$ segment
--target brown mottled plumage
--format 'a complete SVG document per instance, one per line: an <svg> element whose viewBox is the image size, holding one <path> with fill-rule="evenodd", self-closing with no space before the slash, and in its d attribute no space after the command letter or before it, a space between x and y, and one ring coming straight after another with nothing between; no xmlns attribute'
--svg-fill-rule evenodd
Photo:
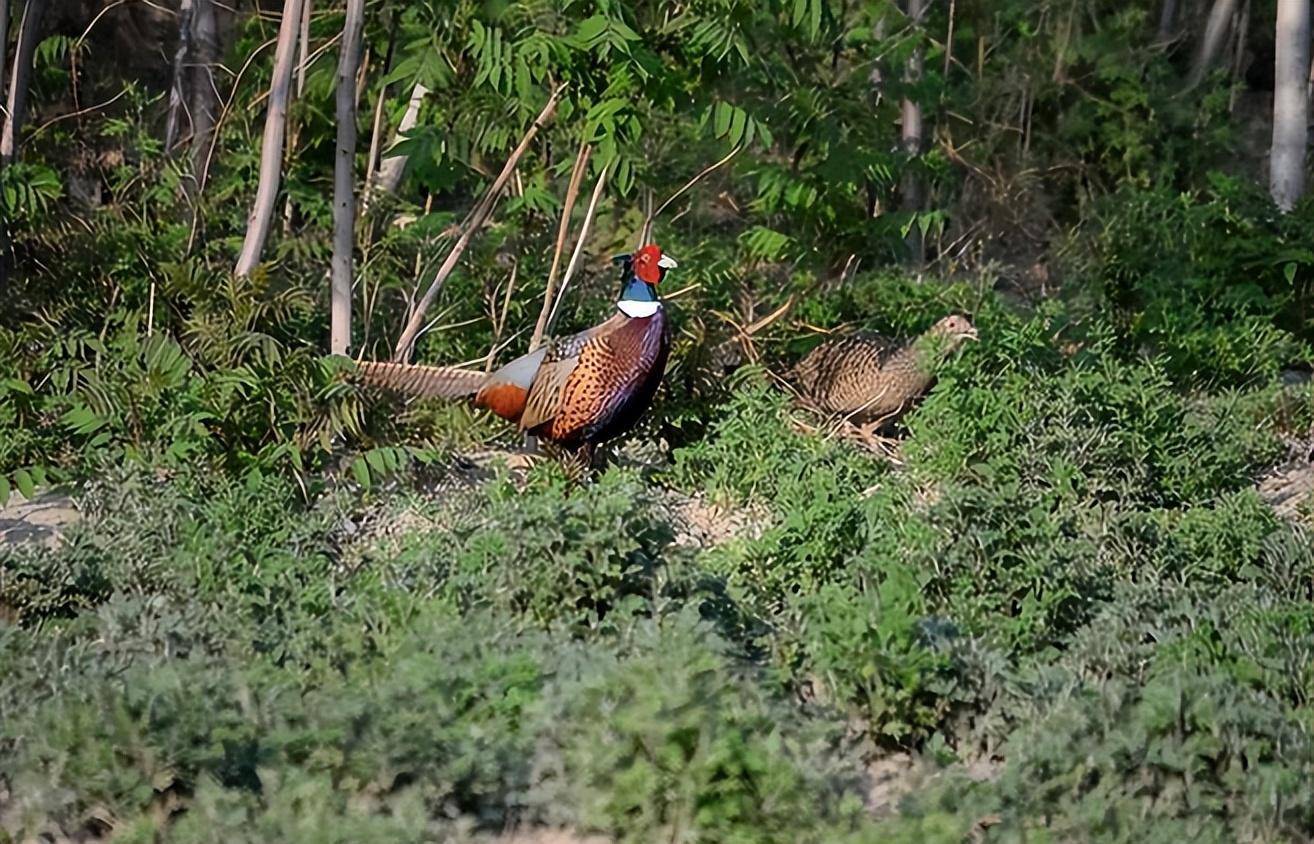
<svg viewBox="0 0 1314 844"><path fill-rule="evenodd" d="M938 362L967 339L976 339L976 330L965 317L954 315L943 319L910 344L900 347L876 335L860 335L826 341L806 355L792 370L791 378L804 398L819 410L844 416L854 423L879 423L896 415L930 387Z"/></svg>

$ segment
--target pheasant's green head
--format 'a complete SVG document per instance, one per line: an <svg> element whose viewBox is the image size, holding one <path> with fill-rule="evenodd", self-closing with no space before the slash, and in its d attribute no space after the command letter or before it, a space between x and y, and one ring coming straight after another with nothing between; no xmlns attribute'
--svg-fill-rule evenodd
<svg viewBox="0 0 1314 844"><path fill-rule="evenodd" d="M619 255L612 258L613 262L622 266L621 278L622 288L620 296L620 302L658 302L656 289L670 269L675 268L678 264L672 257L663 254L659 246L655 244L647 244L632 254Z"/></svg>

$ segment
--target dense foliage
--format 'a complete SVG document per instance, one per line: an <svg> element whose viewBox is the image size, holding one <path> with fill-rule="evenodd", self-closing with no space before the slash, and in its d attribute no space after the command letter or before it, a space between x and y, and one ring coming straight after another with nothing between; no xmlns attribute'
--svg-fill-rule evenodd
<svg viewBox="0 0 1314 844"><path fill-rule="evenodd" d="M585 325L610 308L609 254L631 247L646 213L708 165L740 150L656 219L656 238L681 261L665 292L680 334L657 406L592 481L580 485L549 460L519 471L485 455L518 444L509 428L458 405L389 401L352 384L350 360L325 355L335 48L343 10L314 8L303 89L294 103L276 233L252 276L230 273L255 189L272 17L244 9L232 18L213 155L162 148L168 79L111 52L128 7L96 20L55 13L34 59L32 130L0 181L10 278L0 315L0 501L63 486L83 514L58 545L0 544L0 839L497 841L510 828L558 828L625 841L1301 841L1314 827L1314 520L1279 518L1253 488L1265 471L1310 449L1314 206L1279 215L1260 186L1244 126L1272 49L1272 12L1256 4L1235 56L1188 90L1197 3L1185 2L1169 38L1159 37L1159 4L1074 0L934 4L920 25L889 2L367 3L360 128L396 126L417 81L429 89L416 126L391 151L410 158L398 193L373 199L356 232L357 348L381 358L478 195L558 84L563 105L520 163L516 180L442 292L416 356L426 361L506 360L523 348L540 307L566 185L581 142L592 144L583 197L604 171L609 179L561 327ZM971 313L982 339L949 361L932 392L902 423L897 461L811 431L772 376L833 327L914 335L950 311ZM902 98L920 102L929 128L921 153L900 145ZM875 771L901 759L894 794L882 797ZM741 330L788 302L785 315L745 337Z"/></svg>

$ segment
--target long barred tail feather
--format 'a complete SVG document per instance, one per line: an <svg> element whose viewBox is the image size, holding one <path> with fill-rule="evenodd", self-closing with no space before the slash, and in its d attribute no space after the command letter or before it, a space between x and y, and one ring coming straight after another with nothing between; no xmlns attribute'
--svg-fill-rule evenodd
<svg viewBox="0 0 1314 844"><path fill-rule="evenodd" d="M484 372L453 367L418 365L386 362L364 361L357 365L356 379L359 383L416 397L458 398L474 394L483 386L488 376Z"/></svg>

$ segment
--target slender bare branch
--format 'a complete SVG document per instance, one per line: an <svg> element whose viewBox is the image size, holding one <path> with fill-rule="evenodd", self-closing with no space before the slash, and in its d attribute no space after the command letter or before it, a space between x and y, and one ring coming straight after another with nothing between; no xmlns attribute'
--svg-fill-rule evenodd
<svg viewBox="0 0 1314 844"><path fill-rule="evenodd" d="M709 175L729 162L742 150L743 146L736 146L725 156L713 164L706 167L691 179L683 186L664 201L652 215L654 219L662 214L673 202L700 182Z"/></svg>
<svg viewBox="0 0 1314 844"><path fill-rule="evenodd" d="M429 287L414 309L395 347L393 357L394 361L407 361L412 353L415 340L423 325L424 315L446 280L454 269L473 236L491 214L498 197L506 185L524 153L543 126L550 120L556 108L563 86L558 86L551 93L545 106L533 122L468 220L461 234L437 272Z"/></svg>
<svg viewBox="0 0 1314 844"><path fill-rule="evenodd" d="M546 332L550 337L559 308L567 289L581 258L583 247L596 212L597 206L605 188L609 167L604 167L595 183L577 241L570 261L562 278L560 288L546 327Z"/></svg>
<svg viewBox="0 0 1314 844"><path fill-rule="evenodd" d="M1173 39L1177 14L1178 0L1163 0L1160 12L1160 16L1156 33L1156 40L1161 43L1165 43Z"/></svg>
<svg viewBox="0 0 1314 844"><path fill-rule="evenodd" d="M901 139L903 151L911 158L920 155L923 149L924 130L921 103L906 96L901 103ZM914 213L921 211L924 203L924 192L921 177L909 166L903 173L900 190L904 210ZM915 86L923 77L924 49L920 44L912 51L905 69L905 82ZM919 227L915 224L910 227L906 240L913 264L918 265L924 263L924 244ZM907 0L907 15L911 24L920 31L926 12L927 0Z"/></svg>
<svg viewBox="0 0 1314 844"><path fill-rule="evenodd" d="M502 301L500 315L497 306L496 289L490 299L490 320L493 326L493 336L491 345L485 361L485 372L491 372L495 363L497 354L501 347L500 343L508 315L510 302L516 285L518 274L518 260L513 260L512 267Z"/></svg>
<svg viewBox="0 0 1314 844"><path fill-rule="evenodd" d="M530 341L529 352L537 349L543 340L554 299L558 271L568 233L572 213L592 149L590 144L583 142L580 146L573 167L563 205L552 261L548 275L541 309Z"/></svg>
<svg viewBox="0 0 1314 844"><path fill-rule="evenodd" d="M219 58L218 28L213 0L194 0L191 41L193 56L189 75L188 108L192 125L192 169L194 188L198 196L203 186L213 148L211 137L216 121L216 107L219 97L213 74L213 68Z"/></svg>

